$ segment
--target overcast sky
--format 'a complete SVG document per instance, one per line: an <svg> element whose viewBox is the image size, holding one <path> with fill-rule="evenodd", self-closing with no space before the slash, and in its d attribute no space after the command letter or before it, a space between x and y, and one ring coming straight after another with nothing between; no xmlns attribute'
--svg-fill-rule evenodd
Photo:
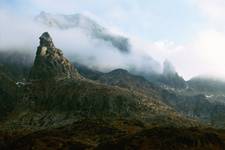
<svg viewBox="0 0 225 150"><path fill-rule="evenodd" d="M225 0L0 0L0 12L3 13L5 11L9 12L16 16L20 16L30 18L40 13L40 11L45 11L51 13L69 14L82 13L92 18L104 26L114 31L130 37L137 45L141 45L146 51L150 55L160 62L168 58L174 65L177 71L186 79L188 79L196 75L203 74L211 74L225 77ZM0 15L0 17L4 17L4 15Z"/></svg>

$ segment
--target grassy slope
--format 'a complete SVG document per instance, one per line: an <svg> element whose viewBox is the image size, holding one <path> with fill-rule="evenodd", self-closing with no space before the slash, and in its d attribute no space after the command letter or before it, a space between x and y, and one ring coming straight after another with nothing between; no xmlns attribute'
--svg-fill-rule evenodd
<svg viewBox="0 0 225 150"><path fill-rule="evenodd" d="M112 120L118 118L124 118L137 119L149 124L152 124L164 126L199 126L198 122L184 117L163 103L156 99L150 98L140 93L117 87L112 87L83 79L81 80L70 80L47 82L37 82L26 86L24 93L27 93L16 107L15 111L8 116L8 120L3 124L4 128L28 128L43 129L47 127L61 126L85 118L97 118L106 119L110 118Z"/></svg>

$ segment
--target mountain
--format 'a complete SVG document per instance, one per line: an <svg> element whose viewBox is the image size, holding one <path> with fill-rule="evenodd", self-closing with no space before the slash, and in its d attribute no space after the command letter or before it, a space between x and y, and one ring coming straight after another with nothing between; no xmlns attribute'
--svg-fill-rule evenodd
<svg viewBox="0 0 225 150"><path fill-rule="evenodd" d="M62 51L59 49L55 48L54 44L48 32L46 32L41 35L40 40L40 44L37 51L35 61L30 73L29 80L33 80L46 79L46 80L54 78L60 79L69 78L80 78L80 77L77 71L73 66L63 55Z"/></svg>
<svg viewBox="0 0 225 150"><path fill-rule="evenodd" d="M163 64L163 74L161 79L159 79L159 81L167 86L174 88L183 89L181 88L186 88L186 83L184 79L180 76L178 74L175 70L174 66L167 60L165 60Z"/></svg>
<svg viewBox="0 0 225 150"><path fill-rule="evenodd" d="M84 65L77 63L73 63L76 67L79 73L84 77L91 80L97 80L100 76L104 74L104 73L90 68Z"/></svg>
<svg viewBox="0 0 225 150"><path fill-rule="evenodd" d="M173 65L169 60L165 60L163 63L163 74L166 75L173 75L177 74L177 73Z"/></svg>
<svg viewBox="0 0 225 150"><path fill-rule="evenodd" d="M216 78L212 77L197 76L199 77L195 77L191 79L187 82L189 87L189 91L190 90L197 93L205 94L210 96L211 95L224 95L225 91L225 81L224 81L221 79Z"/></svg>
<svg viewBox="0 0 225 150"><path fill-rule="evenodd" d="M117 69L107 73L106 73L99 77L97 81L98 81L107 85L116 86L134 91L137 91L146 95L151 98L156 99L165 103L176 110L178 112L188 117L192 117L212 126L220 128L223 128L225 124L224 116L225 112L225 107L224 103L214 102L210 99L208 99L205 95L198 93L191 92L185 91L189 89L172 90L159 86L159 87L155 84L151 82L140 76L134 75L125 70L121 69ZM173 73L176 74L176 72Z"/></svg>
<svg viewBox="0 0 225 150"><path fill-rule="evenodd" d="M157 91L157 87L152 83L148 81L143 77L131 74L127 70L121 69L116 69L108 73L106 73L100 76L97 80L98 82L103 83L107 85L113 86L117 86L128 89L132 91L137 91L148 95L148 97L153 97L157 99L159 98L156 98L158 94Z"/></svg>
<svg viewBox="0 0 225 150"><path fill-rule="evenodd" d="M203 122L204 123L217 128L224 128L225 122L225 107L224 103L213 102L210 100L204 95L198 94L188 95L181 93L164 90L160 91L161 100L168 105L184 115L195 118L197 118Z"/></svg>
<svg viewBox="0 0 225 150"><path fill-rule="evenodd" d="M223 127L224 123L223 114L223 110L224 96L220 94L219 95L214 93L214 96L196 90L189 85L189 89L177 90L175 89L171 90L164 87L155 82L151 82L140 76L134 75L125 70L121 69L117 69L108 73L103 73L89 68L83 65L77 63L73 63L76 67L74 70L80 74L77 76L82 76L91 80L94 80L103 84L107 86L115 86L130 90L131 91L141 93L147 96L152 99L163 102L184 115L189 117L193 117L197 118L206 123L218 127ZM29 69L33 70L30 65L31 61L26 60L27 64L25 63L19 63L24 58L21 52L19 54L15 53L2 53L1 58L7 58L12 61L7 62L6 59L1 59L2 65L2 72L4 72L5 76L14 82L14 85L17 81L18 86L22 86L27 83L23 80L19 80L15 79L19 73L22 78L25 78L29 76ZM39 72L39 79L42 75L43 66L47 66L56 60L55 59L54 56L51 60L49 56L49 59L45 59L46 63L41 63L39 68L41 68L34 72ZM42 89L38 92L36 97L40 97L43 93L47 96L51 89L46 88L45 91ZM49 67L49 73L52 70L56 70L54 73L60 72L54 67L64 68L60 64ZM50 85L43 83L46 87L50 87L54 86L57 88L59 86L56 86L52 82ZM37 87L29 85L24 86L30 88L34 88L38 91ZM20 74L20 70L26 70L26 76L22 71ZM42 77L42 79L48 79L47 75ZM30 92L33 97L35 92ZM64 72L63 78L67 78ZM62 79L61 72L59 78ZM13 58L17 58L13 62ZM66 92L62 90L62 94ZM48 69L46 71L48 74ZM30 84L29 82L26 84ZM26 103L30 103L29 101Z"/></svg>
<svg viewBox="0 0 225 150"><path fill-rule="evenodd" d="M171 108L166 105L156 98L146 96L146 95L140 92L118 87L110 86L86 79L80 75L77 71L63 55L61 51L55 47L51 37L46 31L40 38L40 45L38 46L36 55L33 66L32 66L29 78L20 88L22 96L18 98L15 108L2 125L2 128L22 129L24 128L34 130L62 126L85 118L90 119L96 118L99 119L109 119L112 121L115 119L122 118L138 120L147 124L155 124L163 126L167 125L176 126L196 126L200 125L197 121L184 117ZM139 78L142 83L144 79Z"/></svg>
<svg viewBox="0 0 225 150"><path fill-rule="evenodd" d="M65 30L73 28L77 28L80 29L86 34L92 37L93 38L101 40L109 44L110 44L121 52L126 53L130 52L130 46L129 39L125 37L111 33L105 28L100 25L93 20L81 14L65 15L60 14L56 14L56 15L44 12L41 12L37 17L36 15L35 20L49 27L59 28L60 29Z"/></svg>
<svg viewBox="0 0 225 150"><path fill-rule="evenodd" d="M179 75L176 71L173 65L167 60L165 60L163 64L163 70L162 74L153 74L146 77L146 78L152 82L153 82L159 86L160 86L167 89L173 89L171 90L178 89L185 89L187 86L187 84L185 80L180 76Z"/></svg>
<svg viewBox="0 0 225 150"><path fill-rule="evenodd" d="M205 76L198 76L193 78L188 81L187 80L188 88L182 92L187 95L201 94L204 95L207 99L209 101L212 103L223 105L225 104L225 94L224 96L225 90L225 82L223 79L215 77Z"/></svg>
<svg viewBox="0 0 225 150"><path fill-rule="evenodd" d="M29 68L30 72L24 81L20 82L11 78L11 69L8 69L4 62L0 66L0 149L20 150L27 149L123 149L131 148L140 149L218 149L224 149L225 141L225 131L208 127L212 127L224 128L225 122L225 105L219 103L211 102L205 95L196 93L187 93L188 88L183 89L175 88L172 90L163 86L157 82L152 82L141 76L135 75L123 69L116 69L106 73L99 72L82 65L75 63L73 64L65 57L60 49L56 48L49 33L45 32L40 37L40 43L37 49L36 56L33 65ZM176 75L177 73L171 64L165 63L164 75Z"/></svg>

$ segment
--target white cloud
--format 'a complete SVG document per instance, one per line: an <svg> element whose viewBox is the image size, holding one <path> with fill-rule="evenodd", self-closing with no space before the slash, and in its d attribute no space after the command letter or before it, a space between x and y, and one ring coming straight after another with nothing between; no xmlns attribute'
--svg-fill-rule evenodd
<svg viewBox="0 0 225 150"><path fill-rule="evenodd" d="M155 24L162 25L162 21L166 22L168 18L163 19L159 12L159 16L154 15L148 8L147 5L144 10L140 3L144 4L148 2L141 2L124 0L119 3L116 0L102 1L102 5L98 5L101 1L90 1L86 0L82 1L74 0L68 0L64 1L58 0L34 0L30 1L26 0L16 0L25 6L37 11L44 10L54 13L58 13L71 14L79 12L86 14L104 26L109 27L111 32L129 36L133 45L133 52L129 57L125 57L120 54L113 48L108 45L106 45L100 41L86 38L79 30L70 30L63 32L53 29L48 29L38 26L34 23L26 18L20 16L14 15L10 12L5 11L2 8L0 12L1 27L0 34L0 48L14 48L31 49L35 52L36 47L38 44L38 36L43 32L47 30L52 34L57 47L61 48L68 57L73 52L81 62L97 67L101 65L102 68L114 68L119 67L128 68L131 62L140 68L147 70L149 69L149 64L145 64L144 60L151 56L161 63L167 58L174 64L178 72L187 79L195 75L207 73L221 75L225 74L223 70L225 63L224 59L225 57L225 29L225 0L192 0L194 3L191 8L197 7L199 11L204 17L203 28L198 30L197 33L193 34L190 41L186 41L180 44L169 39L163 39L163 37L156 41L150 41L147 37L137 38L137 36L144 35L149 35L153 36L151 30L153 30L151 24ZM189 30L185 28L184 30Z"/></svg>
<svg viewBox="0 0 225 150"><path fill-rule="evenodd" d="M214 26L218 28L221 28L225 23L225 1L223 0L193 0L198 8L199 8L200 12L205 16L208 21L208 24Z"/></svg>
<svg viewBox="0 0 225 150"><path fill-rule="evenodd" d="M74 10L77 10L78 5L75 4L80 2L76 1L77 0L63 0L65 1L59 0L31 0L33 1L22 0L22 1L30 3L31 7L38 8L39 10L50 11L56 13L72 13L76 11Z"/></svg>
<svg viewBox="0 0 225 150"><path fill-rule="evenodd" d="M202 62L203 64L207 65L207 68L203 68L203 71L207 72L214 75L224 76L225 78L225 73L223 67L224 69L225 63L224 59L225 57L225 34L224 32L220 32L214 29L210 29L212 30L208 30L200 32L195 40L193 45L197 52L198 57Z"/></svg>
<svg viewBox="0 0 225 150"><path fill-rule="evenodd" d="M221 17L225 17L225 1L223 0L196 0L198 7L202 10L204 14L208 16L209 18L214 19L221 19Z"/></svg>
<svg viewBox="0 0 225 150"><path fill-rule="evenodd" d="M145 72L149 72L156 69L158 70L160 68L155 68L155 63L151 58L146 56L142 51L138 51L138 49L134 49L130 54L124 54L110 44L102 40L95 39L85 34L82 29L76 28L65 30L61 30L57 28L51 28L41 25L36 22L34 22L33 18L27 18L15 15L7 11L0 10L0 19L2 22L0 25L0 50L14 50L27 51L32 52L34 55L39 42L38 38L43 32L47 31L51 34L55 44L55 46L63 50L64 54L72 60L92 67L97 68L102 71L110 71L111 69L122 68L127 69L131 68L137 71L141 71L145 69Z"/></svg>
<svg viewBox="0 0 225 150"><path fill-rule="evenodd" d="M204 15L206 20L205 24L205 28L199 31L198 32L192 42L192 46L195 51L195 53L202 67L201 69L203 73L206 73L225 77L225 72L224 74L223 68L225 65L225 60L224 62L225 54L225 21L225 1L223 0L194 0L195 3L199 9L200 13Z"/></svg>

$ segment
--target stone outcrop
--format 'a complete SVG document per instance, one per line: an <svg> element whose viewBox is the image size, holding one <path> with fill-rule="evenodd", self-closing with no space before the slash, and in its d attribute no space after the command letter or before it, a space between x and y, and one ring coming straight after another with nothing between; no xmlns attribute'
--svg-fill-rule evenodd
<svg viewBox="0 0 225 150"><path fill-rule="evenodd" d="M48 32L44 32L46 33L43 33L39 39L40 39L40 44L37 49L36 56L34 63L34 64L30 73L29 80L42 80L46 79L47 80L52 78L55 79L77 79L81 78L78 72L74 67L63 55L62 51L54 46L54 44L51 37Z"/></svg>

